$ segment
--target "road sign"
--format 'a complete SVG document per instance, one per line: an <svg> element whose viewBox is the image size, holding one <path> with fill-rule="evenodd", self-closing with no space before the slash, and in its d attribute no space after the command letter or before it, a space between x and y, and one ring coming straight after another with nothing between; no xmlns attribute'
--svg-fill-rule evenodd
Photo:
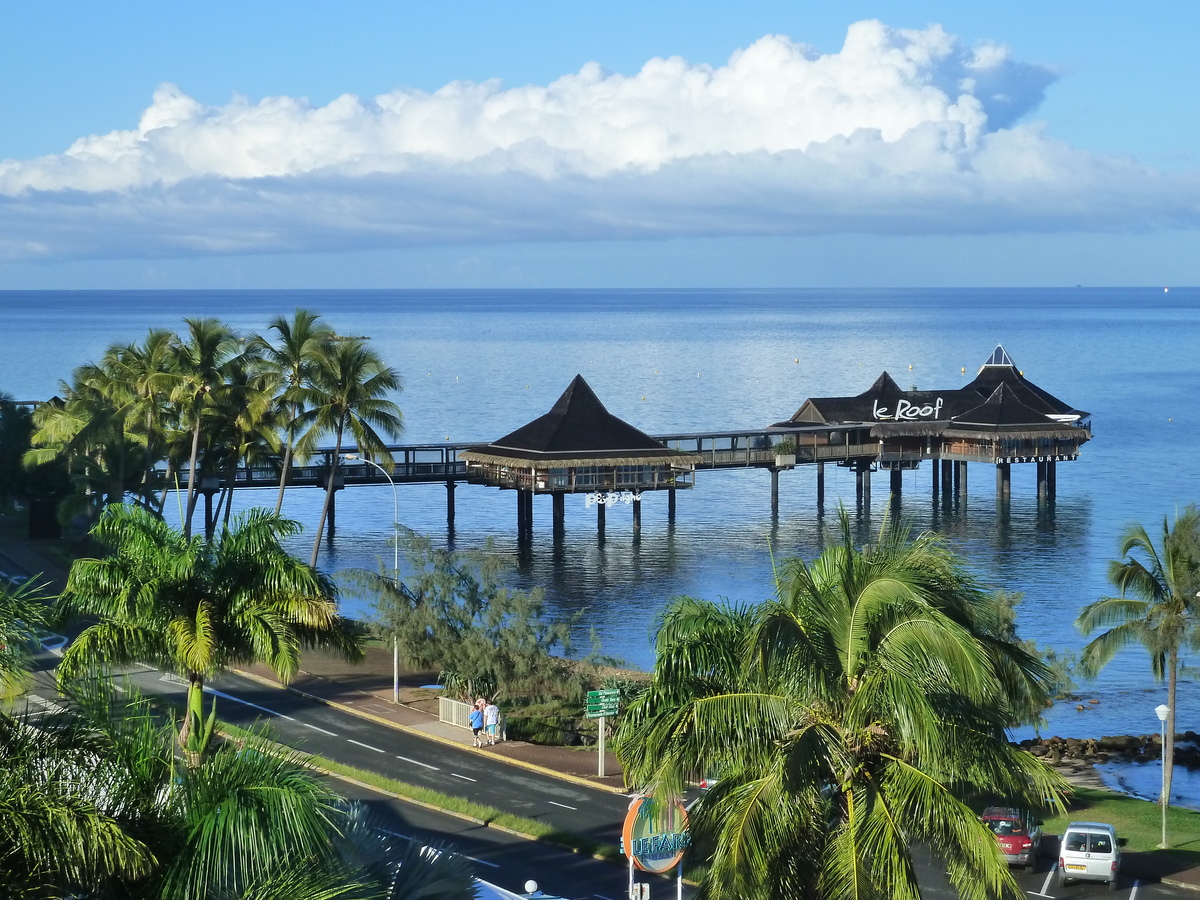
<svg viewBox="0 0 1200 900"><path fill-rule="evenodd" d="M590 691L587 696L586 713L587 717L592 718L615 716L619 708L620 691L616 689Z"/></svg>

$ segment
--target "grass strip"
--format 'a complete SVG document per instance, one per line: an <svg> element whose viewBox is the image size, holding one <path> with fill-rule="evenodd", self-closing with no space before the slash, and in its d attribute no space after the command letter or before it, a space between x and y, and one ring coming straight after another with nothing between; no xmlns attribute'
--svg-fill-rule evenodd
<svg viewBox="0 0 1200 900"><path fill-rule="evenodd" d="M488 805L480 804L434 790L414 785L317 755L300 752L300 758L313 768L337 776L349 778L395 796L446 812L468 817L491 827L499 827L528 838L555 845L568 850L607 860L616 860L622 857L617 845L597 842L543 823L507 813ZM252 736L252 732L227 723L221 722L220 729L223 733L235 738Z"/></svg>
<svg viewBox="0 0 1200 900"><path fill-rule="evenodd" d="M1200 812L1178 807L1169 807L1167 811L1168 842L1174 846L1165 852L1157 849L1161 839L1161 810L1157 803L1096 788L1075 788L1065 816L1045 819L1044 833L1061 835L1070 821L1096 821L1114 825L1118 836L1126 840L1125 850L1151 852L1195 865L1200 864Z"/></svg>

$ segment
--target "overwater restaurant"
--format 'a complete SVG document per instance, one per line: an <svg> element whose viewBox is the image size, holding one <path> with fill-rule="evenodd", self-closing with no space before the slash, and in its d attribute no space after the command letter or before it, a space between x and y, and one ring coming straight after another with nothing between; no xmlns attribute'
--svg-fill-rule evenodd
<svg viewBox="0 0 1200 900"><path fill-rule="evenodd" d="M878 442L876 465L892 471L894 484L902 469L915 468L922 459L941 461L942 489L965 490L967 462L982 462L997 465L997 496L1008 496L1011 464L1034 463L1038 466L1038 496L1054 496L1057 462L1077 459L1080 446L1091 438L1090 414L1072 407L1025 378L1001 345L996 348L971 382L959 389L935 391L903 390L886 371L866 391L853 397L809 398L791 418L772 427L779 428L825 424L842 426L862 423L865 432L852 440ZM935 463L934 487L939 474Z"/></svg>
<svg viewBox="0 0 1200 900"><path fill-rule="evenodd" d="M548 412L499 439L461 451L458 458L467 464L469 481L518 491L518 531L524 534L532 530L532 499L535 494L552 494L554 527L563 527L565 494L587 493L597 505L598 523L603 526L605 506L615 498L632 503L635 529L640 526L640 495L646 491L668 490L672 509L675 489L692 487L695 464L693 456L672 449L609 412L583 378L578 374Z"/></svg>

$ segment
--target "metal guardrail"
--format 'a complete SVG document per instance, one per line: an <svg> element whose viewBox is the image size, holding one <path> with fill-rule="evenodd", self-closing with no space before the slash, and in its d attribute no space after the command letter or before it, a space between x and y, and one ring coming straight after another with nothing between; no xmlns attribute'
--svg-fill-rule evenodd
<svg viewBox="0 0 1200 900"><path fill-rule="evenodd" d="M445 697L439 695L439 722L470 730L469 715L473 708L472 704ZM498 731L501 740L507 740L506 717L502 711L499 717Z"/></svg>

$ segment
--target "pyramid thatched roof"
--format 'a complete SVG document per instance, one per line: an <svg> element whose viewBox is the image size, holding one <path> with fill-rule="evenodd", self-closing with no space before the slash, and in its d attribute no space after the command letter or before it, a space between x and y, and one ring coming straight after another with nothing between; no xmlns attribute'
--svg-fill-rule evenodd
<svg viewBox="0 0 1200 900"><path fill-rule="evenodd" d="M474 447L460 453L459 458L469 462L519 466L535 465L540 468L561 468L585 466L644 465L666 465L691 467L695 461L689 456L672 449L609 412L581 375L577 375L552 407L550 411L491 443Z"/></svg>

